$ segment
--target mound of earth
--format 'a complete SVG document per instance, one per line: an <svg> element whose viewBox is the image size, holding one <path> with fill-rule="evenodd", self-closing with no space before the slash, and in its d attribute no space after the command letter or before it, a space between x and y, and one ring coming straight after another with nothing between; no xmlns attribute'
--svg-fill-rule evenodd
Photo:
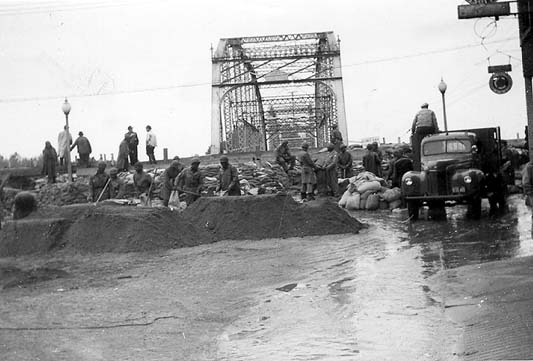
<svg viewBox="0 0 533 361"><path fill-rule="evenodd" d="M299 204L289 195L279 194L275 195L246 196L236 197L222 197L200 198L183 212L184 217L199 228L203 227L211 231L218 240L231 240L254 239L300 237L316 235L356 233L363 227L361 223L341 209L333 202L326 200L320 200Z"/></svg>
<svg viewBox="0 0 533 361"><path fill-rule="evenodd" d="M165 208L150 208L110 205L77 204L68 206L43 208L22 220L6 222L5 226L0 233L0 256L14 256L33 253L41 253L59 249L69 249L77 251L97 253L108 252L135 252L184 247L213 242L215 238L202 227L198 227L186 220L180 215Z"/></svg>

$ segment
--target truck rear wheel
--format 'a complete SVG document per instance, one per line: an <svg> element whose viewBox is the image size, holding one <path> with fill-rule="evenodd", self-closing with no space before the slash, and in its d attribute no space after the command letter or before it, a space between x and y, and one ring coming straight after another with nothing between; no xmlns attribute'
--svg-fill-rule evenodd
<svg viewBox="0 0 533 361"><path fill-rule="evenodd" d="M415 221L419 219L419 210L420 206L418 201L414 200L407 200L407 203L408 215L410 219L410 220Z"/></svg>

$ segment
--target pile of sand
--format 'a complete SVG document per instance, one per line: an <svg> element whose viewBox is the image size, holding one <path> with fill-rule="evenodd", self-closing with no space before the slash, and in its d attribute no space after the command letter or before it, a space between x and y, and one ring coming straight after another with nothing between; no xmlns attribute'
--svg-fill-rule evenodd
<svg viewBox="0 0 533 361"><path fill-rule="evenodd" d="M232 197L200 198L183 212L183 216L192 223L209 230L219 240L232 240L278 238L299 237L315 235L357 233L362 227L361 223L341 209L334 203L328 200L318 200L302 204L297 203L290 195L269 195Z"/></svg>
<svg viewBox="0 0 533 361"><path fill-rule="evenodd" d="M166 209L108 205L78 204L68 206L43 208L23 220L6 222L0 234L0 256L14 256L33 253L42 253L62 249L96 253L107 252L134 252L185 247L214 242L214 238L209 232L192 224L177 213Z"/></svg>

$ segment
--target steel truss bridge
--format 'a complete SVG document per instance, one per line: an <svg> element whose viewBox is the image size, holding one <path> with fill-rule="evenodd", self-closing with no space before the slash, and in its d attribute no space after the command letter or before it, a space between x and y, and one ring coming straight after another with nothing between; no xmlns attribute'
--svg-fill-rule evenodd
<svg viewBox="0 0 533 361"><path fill-rule="evenodd" d="M322 147L329 142L333 125L338 125L344 139L348 139L341 70L340 50L339 41L331 31L330 32L308 33L221 39L212 57L213 80L212 85L212 116L211 153L232 152L265 151L273 150L286 139L291 147L298 147L306 140L311 146Z"/></svg>

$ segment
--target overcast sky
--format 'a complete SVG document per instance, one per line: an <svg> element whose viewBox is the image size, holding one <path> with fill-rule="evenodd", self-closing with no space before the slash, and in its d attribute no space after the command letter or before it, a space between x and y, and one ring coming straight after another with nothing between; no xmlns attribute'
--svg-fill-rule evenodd
<svg viewBox="0 0 533 361"><path fill-rule="evenodd" d="M66 95L72 106L70 117L71 132L77 134L81 129L93 144L93 155L117 153L119 144L128 125L134 126L144 146L146 124L150 124L158 138L157 158L162 157L162 147L168 148L170 156L204 154L210 144L211 68L210 46L216 47L219 38L306 32L333 31L341 38L341 54L349 138L353 141L375 136L394 142L399 136L406 142L413 117L423 102L429 102L443 128L441 95L437 88L442 76L448 85L446 100L449 129L471 127L501 126L504 138L522 137L526 119L524 84L521 67L517 20L513 17L503 18L494 25L490 19L462 20L457 19L457 5L467 3L461 0L359 1L274 0L264 1L237 0L157 1L50 1L0 2L0 115L2 127L0 134L0 154L7 156L15 152L27 157L40 154L47 139L57 146L57 136L65 121L61 106ZM496 95L489 89L487 65L511 64L514 86L506 95ZM141 160L148 159L140 147Z"/></svg>

